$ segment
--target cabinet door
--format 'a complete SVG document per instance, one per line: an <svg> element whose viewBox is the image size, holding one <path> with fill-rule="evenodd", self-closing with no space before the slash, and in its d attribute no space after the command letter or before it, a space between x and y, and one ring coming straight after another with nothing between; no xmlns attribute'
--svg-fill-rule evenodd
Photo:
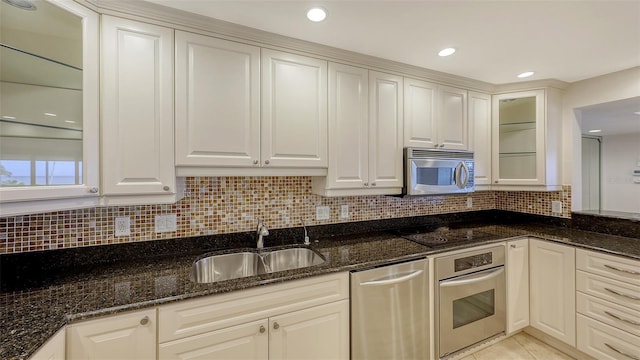
<svg viewBox="0 0 640 360"><path fill-rule="evenodd" d="M369 182L372 187L403 187L403 180L403 101L403 77L377 72L369 71L369 116L370 120L369 135Z"/></svg>
<svg viewBox="0 0 640 360"><path fill-rule="evenodd" d="M574 347L575 345L575 248L541 240L530 239L530 325Z"/></svg>
<svg viewBox="0 0 640 360"><path fill-rule="evenodd" d="M260 157L260 93L259 89L260 59L260 49L257 47L190 33L177 31L176 36L176 165L217 166L258 166Z"/></svg>
<svg viewBox="0 0 640 360"><path fill-rule="evenodd" d="M529 325L529 239L522 239L507 242L507 249L506 267L507 271L507 334L510 334Z"/></svg>
<svg viewBox="0 0 640 360"><path fill-rule="evenodd" d="M181 339L159 345L159 359L205 360L216 359L245 359L250 360L268 359L269 349L268 322L266 319L223 329Z"/></svg>
<svg viewBox="0 0 640 360"><path fill-rule="evenodd" d="M109 16L102 16L102 82L103 86L101 135L102 141L102 174L104 195L152 194L165 194L175 192L175 176L173 142L174 134L173 111L173 29L126 20Z"/></svg>
<svg viewBox="0 0 640 360"><path fill-rule="evenodd" d="M465 150L469 148L468 141L467 104L467 91L465 90L440 85L439 90L438 119L438 136L439 147L450 149L460 149Z"/></svg>
<svg viewBox="0 0 640 360"><path fill-rule="evenodd" d="M59 331L51 338L34 354L28 360L65 360L65 328Z"/></svg>
<svg viewBox="0 0 640 360"><path fill-rule="evenodd" d="M348 300L336 302L286 314L274 317L269 319L270 332L269 347L269 359L316 359L320 360L333 359L349 359L349 304Z"/></svg>
<svg viewBox="0 0 640 360"><path fill-rule="evenodd" d="M491 147L491 95L473 92L469 92L468 97L468 120L470 131L470 149L474 151L474 180L476 185L491 185L491 164L492 160Z"/></svg>
<svg viewBox="0 0 640 360"><path fill-rule="evenodd" d="M156 311L152 309L104 318L71 325L67 329L67 360L128 359L156 359Z"/></svg>
<svg viewBox="0 0 640 360"><path fill-rule="evenodd" d="M327 157L327 61L266 49L262 49L262 90L261 157L263 166L327 168Z"/></svg>
<svg viewBox="0 0 640 360"><path fill-rule="evenodd" d="M493 144L493 158L492 162L494 183L508 185L545 185L545 105L544 90L537 90L525 92L496 95L493 99L493 134L492 138Z"/></svg>
<svg viewBox="0 0 640 360"><path fill-rule="evenodd" d="M368 107L368 70L346 65L329 63L329 166L327 178L327 188L362 188L368 180L368 130L369 126Z"/></svg>
<svg viewBox="0 0 640 360"><path fill-rule="evenodd" d="M404 77L404 147L437 147L436 107L437 101L437 85L422 81Z"/></svg>

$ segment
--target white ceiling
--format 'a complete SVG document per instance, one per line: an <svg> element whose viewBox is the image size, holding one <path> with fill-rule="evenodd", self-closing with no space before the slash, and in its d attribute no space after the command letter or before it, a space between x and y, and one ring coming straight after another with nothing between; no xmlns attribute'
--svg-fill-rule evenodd
<svg viewBox="0 0 640 360"><path fill-rule="evenodd" d="M438 1L416 0L412 1L324 0L311 1L303 0L272 1L267 0L147 0L155 3L283 35L375 56L496 84L542 79L555 79L572 82L640 65L640 0L623 1L490 1L484 0ZM319 5L328 10L328 18L322 23L312 23L306 19L305 12L314 5ZM459 50L451 57L439 58L436 52L445 47L454 47ZM522 81L515 76L528 69L537 73L532 77Z"/></svg>
<svg viewBox="0 0 640 360"><path fill-rule="evenodd" d="M640 95L639 97L599 104L576 109L579 113L582 134L601 136L635 133L640 133L640 115L633 113L640 112ZM598 133L590 133L587 131L597 129L602 131Z"/></svg>

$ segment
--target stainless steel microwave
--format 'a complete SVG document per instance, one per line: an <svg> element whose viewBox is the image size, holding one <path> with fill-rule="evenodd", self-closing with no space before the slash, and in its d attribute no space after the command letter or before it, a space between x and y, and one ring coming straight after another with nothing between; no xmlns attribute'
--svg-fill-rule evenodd
<svg viewBox="0 0 640 360"><path fill-rule="evenodd" d="M420 148L409 148L404 148L405 185L403 190L405 195L425 195L468 193L474 191L474 153L470 151Z"/></svg>

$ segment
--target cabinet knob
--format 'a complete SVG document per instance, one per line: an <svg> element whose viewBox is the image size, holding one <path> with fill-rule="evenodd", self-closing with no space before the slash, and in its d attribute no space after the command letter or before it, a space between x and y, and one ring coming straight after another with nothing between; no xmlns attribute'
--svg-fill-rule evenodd
<svg viewBox="0 0 640 360"><path fill-rule="evenodd" d="M438 148L439 146L439 144L435 144L434 147L434 148Z"/></svg>
<svg viewBox="0 0 640 360"><path fill-rule="evenodd" d="M166 185L164 186L163 187L164 192L165 191L169 191L170 189L170 187Z"/></svg>
<svg viewBox="0 0 640 360"><path fill-rule="evenodd" d="M97 187L93 187L89 189L89 192L92 193L98 193L98 189Z"/></svg>
<svg viewBox="0 0 640 360"><path fill-rule="evenodd" d="M265 160L264 164L265 163L267 165L271 164L270 163L270 161L269 160Z"/></svg>
<svg viewBox="0 0 640 360"><path fill-rule="evenodd" d="M140 324L144 326L148 324L149 322L149 318L150 317L146 316L144 317L140 320Z"/></svg>
<svg viewBox="0 0 640 360"><path fill-rule="evenodd" d="M367 186L369 186L369 184L367 183L362 184L366 187Z"/></svg>
<svg viewBox="0 0 640 360"><path fill-rule="evenodd" d="M261 325L259 329L260 334L261 333L265 333L266 329L265 327Z"/></svg>
<svg viewBox="0 0 640 360"><path fill-rule="evenodd" d="M510 247L515 249L516 247L516 245L514 244L510 244Z"/></svg>
<svg viewBox="0 0 640 360"><path fill-rule="evenodd" d="M370 185L375 186L376 186L376 183L375 182Z"/></svg>
<svg viewBox="0 0 640 360"><path fill-rule="evenodd" d="M277 330L278 328L279 330L280 325L276 322L274 322L273 328Z"/></svg>
<svg viewBox="0 0 640 360"><path fill-rule="evenodd" d="M440 144L439 146L440 148L444 148L444 144Z"/></svg>
<svg viewBox="0 0 640 360"><path fill-rule="evenodd" d="M499 182L497 180L493 182L497 184Z"/></svg>
<svg viewBox="0 0 640 360"><path fill-rule="evenodd" d="M254 160L253 163L255 165L256 165L260 162L258 160Z"/></svg>

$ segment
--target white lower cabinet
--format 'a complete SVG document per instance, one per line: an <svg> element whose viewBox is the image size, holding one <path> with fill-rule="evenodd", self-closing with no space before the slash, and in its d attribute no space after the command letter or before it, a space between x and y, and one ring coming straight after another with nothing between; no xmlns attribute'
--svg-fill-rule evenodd
<svg viewBox="0 0 640 360"><path fill-rule="evenodd" d="M140 311L73 324L67 327L67 360L127 359L131 360L144 359L156 359L156 308L148 310Z"/></svg>
<svg viewBox="0 0 640 360"><path fill-rule="evenodd" d="M507 255L506 260L507 282L507 334L511 334L519 330L529 326L529 239L525 239L515 240L507 242Z"/></svg>
<svg viewBox="0 0 640 360"><path fill-rule="evenodd" d="M32 360L65 360L65 328L59 331L51 338L34 354L28 359Z"/></svg>
<svg viewBox="0 0 640 360"><path fill-rule="evenodd" d="M529 239L530 257L530 325L535 328L551 336L572 346L576 344L575 333L575 249L571 246L563 245L543 240Z"/></svg>
<svg viewBox="0 0 640 360"><path fill-rule="evenodd" d="M598 359L640 359L640 261L580 249L576 251L577 329L577 349Z"/></svg>
<svg viewBox="0 0 640 360"><path fill-rule="evenodd" d="M343 359L349 359L349 273L339 273L225 294L170 304L159 308L159 359Z"/></svg>

